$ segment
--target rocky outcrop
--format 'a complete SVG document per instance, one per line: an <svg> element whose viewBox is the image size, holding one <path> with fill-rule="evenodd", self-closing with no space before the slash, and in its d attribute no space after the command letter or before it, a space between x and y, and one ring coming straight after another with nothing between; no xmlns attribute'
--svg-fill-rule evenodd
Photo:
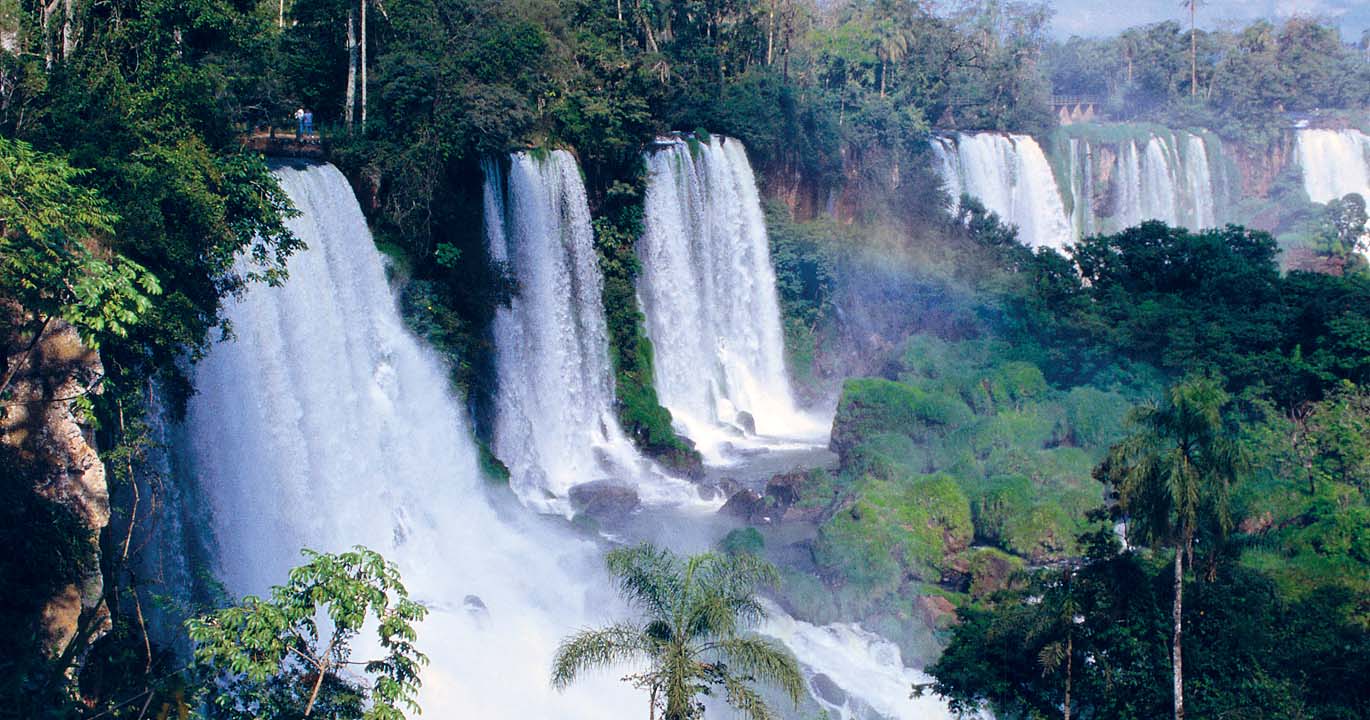
<svg viewBox="0 0 1370 720"><path fill-rule="evenodd" d="M97 390L104 372L98 354L83 345L75 328L59 320L50 321L39 342L28 351L29 343L7 338L6 368L14 370L11 382L3 391L3 405L0 410L0 441L14 448L23 459L39 470L32 479L35 493L72 512L88 532L89 552L98 559L100 532L110 521L110 506L105 470L95 447L89 420L79 406L80 399ZM103 584L98 561L89 563L82 576L46 601L41 622L47 637L49 653L61 654L81 631L86 643L92 642L110 628L109 613L102 602Z"/></svg>
<svg viewBox="0 0 1370 720"><path fill-rule="evenodd" d="M1243 197L1269 198L1277 179L1287 167L1296 162L1293 133L1285 133L1275 142L1266 145L1250 146L1237 142L1233 142L1225 144L1240 174L1239 194Z"/></svg>
<svg viewBox="0 0 1370 720"><path fill-rule="evenodd" d="M917 598L915 605L917 612L927 626L941 630L946 629L956 624L956 609L954 604L944 596L938 595L924 595Z"/></svg>
<svg viewBox="0 0 1370 720"><path fill-rule="evenodd" d="M601 523L615 524L621 522L640 507L640 499L636 489L629 485L612 480L599 480L571 487L568 496L572 506L578 515L585 515Z"/></svg>

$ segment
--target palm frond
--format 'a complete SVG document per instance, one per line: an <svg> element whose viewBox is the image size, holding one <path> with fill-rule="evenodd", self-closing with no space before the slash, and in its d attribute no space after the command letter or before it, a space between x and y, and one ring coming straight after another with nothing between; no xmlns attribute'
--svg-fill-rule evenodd
<svg viewBox="0 0 1370 720"><path fill-rule="evenodd" d="M759 694L744 680L724 671L719 679L725 690L725 697L728 704L737 710L750 720L776 720L778 717L764 701Z"/></svg>
<svg viewBox="0 0 1370 720"><path fill-rule="evenodd" d="M636 660L652 660L652 646L639 627L624 623L601 629L581 631L563 640L557 650L553 660L552 683L556 689L565 689L586 670L603 668Z"/></svg>
<svg viewBox="0 0 1370 720"><path fill-rule="evenodd" d="M671 617L672 600L682 594L680 561L669 551L656 548L648 543L636 547L615 549L606 556L606 563L609 571L617 581L619 591L626 600L639 606L654 618L667 619Z"/></svg>
<svg viewBox="0 0 1370 720"><path fill-rule="evenodd" d="M797 704L805 690L803 677L797 661L786 648L773 640L755 635L722 639L706 645L706 651L715 654L731 668L746 676L784 691Z"/></svg>

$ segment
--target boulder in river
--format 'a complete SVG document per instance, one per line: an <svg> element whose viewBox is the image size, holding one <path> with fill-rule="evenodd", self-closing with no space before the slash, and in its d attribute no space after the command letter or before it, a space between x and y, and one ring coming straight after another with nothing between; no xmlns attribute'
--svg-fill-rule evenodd
<svg viewBox="0 0 1370 720"><path fill-rule="evenodd" d="M754 490L744 488L734 493L718 512L751 522L755 522L766 509L766 504L764 498Z"/></svg>
<svg viewBox="0 0 1370 720"><path fill-rule="evenodd" d="M836 707L843 707L847 700L847 694L827 674L819 673L812 677L811 685L815 695L824 702Z"/></svg>
<svg viewBox="0 0 1370 720"><path fill-rule="evenodd" d="M568 494L572 507L576 512L590 517L598 521L611 524L621 521L640 507L641 501L635 488L615 480L597 480L572 487Z"/></svg>
<svg viewBox="0 0 1370 720"><path fill-rule="evenodd" d="M756 423L753 415L746 411L738 411L736 418L736 424L748 434L752 435L756 435Z"/></svg>

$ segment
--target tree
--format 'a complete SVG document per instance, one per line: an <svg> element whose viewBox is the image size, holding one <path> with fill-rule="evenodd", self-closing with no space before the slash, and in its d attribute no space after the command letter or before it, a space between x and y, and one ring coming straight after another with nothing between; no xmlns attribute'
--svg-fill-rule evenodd
<svg viewBox="0 0 1370 720"><path fill-rule="evenodd" d="M286 585L273 587L269 600L248 595L241 604L189 620L187 626L197 664L208 677L206 688L216 704L230 719L320 714L332 718L363 718L367 720L403 720L404 708L419 713L415 697L420 683L418 672L428 659L415 648L416 626L428 610L408 597L396 567L375 552L359 546L348 552L335 555L303 550L307 563L291 571ZM383 657L363 662L351 661L350 643L372 619L376 622L379 645L386 653ZM346 666L360 664L372 679L368 687L343 675Z"/></svg>
<svg viewBox="0 0 1370 720"><path fill-rule="evenodd" d="M1042 612L1035 635L1053 638L1041 647L1038 653L1038 660L1044 675L1057 673L1063 666L1065 675L1062 710L1063 720L1070 720L1072 710L1071 695L1074 670L1075 638L1077 621L1082 622L1083 618L1079 616L1080 604L1074 590L1076 568L1066 563L1044 592L1041 604Z"/></svg>
<svg viewBox="0 0 1370 720"><path fill-rule="evenodd" d="M131 326L152 307L150 297L160 293L159 281L142 266L115 253L96 251L102 239L110 236L117 219L97 193L76 184L83 173L69 166L62 158L33 150L27 143L0 137L0 298L14 304L4 311L17 319L10 331L25 347L0 378L2 394L56 317L75 325L86 345L97 349L103 336L126 336Z"/></svg>
<svg viewBox="0 0 1370 720"><path fill-rule="evenodd" d="M662 708L665 720L691 720L702 717L703 709L698 698L720 687L727 702L752 720L767 720L776 716L751 685L758 681L776 686L797 703L803 689L803 680L795 659L776 642L745 632L765 616L756 594L758 586L777 582L777 569L747 552L734 556L710 553L683 558L645 544L638 547L614 550L606 561L622 595L639 613L637 619L600 629L583 630L563 640L554 659L552 683L562 690L588 670L644 660L649 669L628 678L649 692L651 718Z"/></svg>
<svg viewBox="0 0 1370 720"><path fill-rule="evenodd" d="M1128 531L1134 539L1153 546L1173 546L1174 552L1172 671L1174 720L1184 720L1182 656L1182 595L1186 555L1192 567L1194 542L1201 527L1217 527L1217 539L1229 529L1228 492L1242 465L1239 449L1226 430L1222 411L1229 398L1214 378L1198 375L1171 386L1162 405L1148 404L1135 408L1128 420L1135 431L1111 450L1101 469L1101 476L1116 488L1120 508L1130 519Z"/></svg>
<svg viewBox="0 0 1370 720"><path fill-rule="evenodd" d="M1347 257L1355 253L1360 249L1365 238L1367 219L1366 202L1359 193L1350 193L1341 198L1330 201L1323 212L1316 233L1316 242L1319 250L1334 257Z"/></svg>
<svg viewBox="0 0 1370 720"><path fill-rule="evenodd" d="M1189 10L1191 28L1190 32L1191 48L1191 74L1190 95L1194 97L1197 93L1197 41L1196 18L1197 8L1204 3L1202 0L1183 0L1181 4Z"/></svg>

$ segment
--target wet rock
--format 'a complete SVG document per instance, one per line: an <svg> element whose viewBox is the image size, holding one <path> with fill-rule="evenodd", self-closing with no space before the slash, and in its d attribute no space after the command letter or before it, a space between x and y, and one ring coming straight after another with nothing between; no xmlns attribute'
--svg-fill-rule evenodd
<svg viewBox="0 0 1370 720"><path fill-rule="evenodd" d="M927 626L936 629L946 629L956 624L955 606L945 597L938 595L927 595L918 597L915 604L917 610Z"/></svg>
<svg viewBox="0 0 1370 720"><path fill-rule="evenodd" d="M748 434L756 435L756 426L754 416L750 413L746 411L739 411L736 417L736 424Z"/></svg>
<svg viewBox="0 0 1370 720"><path fill-rule="evenodd" d="M807 473L800 471L777 474L766 484L765 493L775 511L777 516L783 516L801 497L802 489L807 479Z"/></svg>
<svg viewBox="0 0 1370 720"><path fill-rule="evenodd" d="M820 673L813 676L810 683L815 695L823 701L833 706L840 707L845 706L847 699L847 694L826 674Z"/></svg>
<svg viewBox="0 0 1370 720"><path fill-rule="evenodd" d="M479 616L488 616L489 612L488 608L481 598L477 595L469 594L464 597L463 604L463 608L469 613Z"/></svg>
<svg viewBox="0 0 1370 720"><path fill-rule="evenodd" d="M575 511L603 523L612 524L623 520L640 507L641 503L636 489L632 487L615 480L599 480L572 487L568 495L572 506Z"/></svg>
<svg viewBox="0 0 1370 720"><path fill-rule="evenodd" d="M754 521L765 511L766 507L763 497L755 491L750 489L742 489L730 496L728 500L719 511L722 514L739 518L750 522Z"/></svg>

